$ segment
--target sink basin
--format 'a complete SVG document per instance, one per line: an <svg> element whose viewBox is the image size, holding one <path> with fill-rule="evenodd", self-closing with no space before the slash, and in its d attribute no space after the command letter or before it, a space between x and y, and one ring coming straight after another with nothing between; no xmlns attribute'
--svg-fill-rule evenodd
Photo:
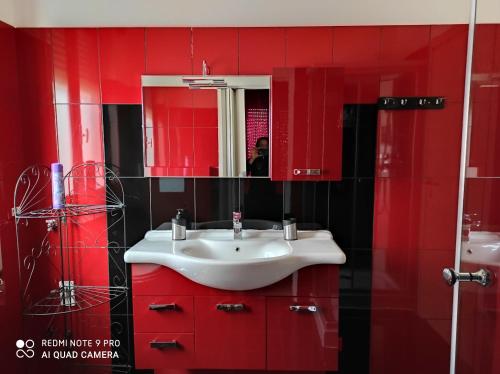
<svg viewBox="0 0 500 374"><path fill-rule="evenodd" d="M199 241L188 241L184 243L174 243L174 252L183 255L191 256L196 258L216 261L235 262L248 262L253 260L272 259L276 257L288 255L291 250L290 246L285 241L269 240L271 241L261 240L260 243L256 240L250 241L197 240Z"/></svg>
<svg viewBox="0 0 500 374"><path fill-rule="evenodd" d="M126 263L152 263L169 267L195 282L211 287L227 290L248 290L264 287L277 282L303 267L316 264L341 264L346 262L346 256L334 241L329 231L298 231L299 241L284 241L282 231L272 230L244 230L242 240L233 240L233 230L213 229L211 230L187 230L187 240L179 241L171 241L171 230L153 230L146 233L145 238L128 250L124 256Z"/></svg>
<svg viewBox="0 0 500 374"><path fill-rule="evenodd" d="M466 241L462 241L462 248L461 257L462 261L470 263L482 264L500 266L500 233L496 232L478 231L471 231L469 234L469 239Z"/></svg>

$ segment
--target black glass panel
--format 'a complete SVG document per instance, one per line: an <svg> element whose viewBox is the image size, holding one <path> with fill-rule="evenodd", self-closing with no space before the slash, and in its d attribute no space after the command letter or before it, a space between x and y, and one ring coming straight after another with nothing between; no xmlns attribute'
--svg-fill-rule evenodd
<svg viewBox="0 0 500 374"><path fill-rule="evenodd" d="M266 178L244 178L240 180L240 198L241 210L243 214L243 219L255 219L277 221L283 220L283 182L274 182Z"/></svg>
<svg viewBox="0 0 500 374"><path fill-rule="evenodd" d="M104 136L105 158L106 164L116 172L120 177L140 176L144 175L143 157L142 114L141 105L105 104L103 107L103 120Z"/></svg>
<svg viewBox="0 0 500 374"><path fill-rule="evenodd" d="M196 223L204 226L215 221L225 221L232 220L232 212L240 210L239 193L239 184L237 178L198 178L195 180L196 190Z"/></svg>
<svg viewBox="0 0 500 374"><path fill-rule="evenodd" d="M164 223L170 223L171 219L175 217L178 209L183 209L183 214L187 221L188 228L190 229L195 220L194 179L190 178L151 178L151 201L152 227L157 228ZM170 227L164 227L167 229Z"/></svg>

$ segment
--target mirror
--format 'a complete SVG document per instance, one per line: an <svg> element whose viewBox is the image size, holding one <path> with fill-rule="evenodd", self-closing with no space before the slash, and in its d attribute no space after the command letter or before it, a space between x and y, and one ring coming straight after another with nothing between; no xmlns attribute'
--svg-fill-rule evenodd
<svg viewBox="0 0 500 374"><path fill-rule="evenodd" d="M191 176L198 177L269 177L270 121L270 76L142 76L144 168L144 176L181 177Z"/></svg>

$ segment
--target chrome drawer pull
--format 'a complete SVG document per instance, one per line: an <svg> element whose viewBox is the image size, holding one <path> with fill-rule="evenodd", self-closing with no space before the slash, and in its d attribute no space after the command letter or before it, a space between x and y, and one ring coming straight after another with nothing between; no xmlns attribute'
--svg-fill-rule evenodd
<svg viewBox="0 0 500 374"><path fill-rule="evenodd" d="M293 175L321 175L321 169L293 169Z"/></svg>
<svg viewBox="0 0 500 374"><path fill-rule="evenodd" d="M289 308L290 311L297 312L308 312L313 313L318 312L319 308L317 306L313 305L306 306L300 305L291 305Z"/></svg>
<svg viewBox="0 0 500 374"><path fill-rule="evenodd" d="M175 303L171 303L169 304L150 304L149 306L149 310L158 311L174 311L179 309Z"/></svg>
<svg viewBox="0 0 500 374"><path fill-rule="evenodd" d="M167 349L174 348L178 349L182 347L181 346L176 340L171 340L173 341L154 341L150 342L150 347L154 349Z"/></svg>
<svg viewBox="0 0 500 374"><path fill-rule="evenodd" d="M228 312L240 311L244 311L245 309L245 305L243 304L217 304L216 307L217 310Z"/></svg>

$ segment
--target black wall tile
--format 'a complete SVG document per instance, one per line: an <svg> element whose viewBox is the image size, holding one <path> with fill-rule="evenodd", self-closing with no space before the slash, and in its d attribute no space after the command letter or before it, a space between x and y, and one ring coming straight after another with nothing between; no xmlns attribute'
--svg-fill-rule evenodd
<svg viewBox="0 0 500 374"><path fill-rule="evenodd" d="M124 193L125 215L124 220L120 212L114 212L108 213L108 241L112 246L125 247L129 247L133 245L143 238L146 231L150 229L149 194L149 178L119 178L122 185ZM124 239L124 229L127 237Z"/></svg>
<svg viewBox="0 0 500 374"><path fill-rule="evenodd" d="M177 213L177 209L183 209L185 218L187 219L188 227L191 227L195 220L195 182L193 178L151 178L151 216L152 228L155 229L161 224L166 222L170 223Z"/></svg>
<svg viewBox="0 0 500 374"><path fill-rule="evenodd" d="M329 225L328 205L329 197L329 182L283 182L283 197L284 204L283 208L285 217L295 217L297 220L297 225L298 229L310 230L319 229L328 229Z"/></svg>
<svg viewBox="0 0 500 374"><path fill-rule="evenodd" d="M232 220L232 212L239 210L239 182L237 178L197 178L195 181L196 195L195 193L196 213L196 224L216 221L225 221Z"/></svg>
<svg viewBox="0 0 500 374"><path fill-rule="evenodd" d="M374 178L359 178L354 181L353 186L354 190L353 194L354 198L354 208L353 231L351 246L358 248L372 248L373 224L374 185Z"/></svg>
<svg viewBox="0 0 500 374"><path fill-rule="evenodd" d="M120 178L124 188L125 197L126 237L127 242L126 244L128 248L144 238L144 234L151 229L151 221L149 205L150 201L150 195L149 178Z"/></svg>
<svg viewBox="0 0 500 374"><path fill-rule="evenodd" d="M351 311L348 313L341 313L340 318L341 323L339 331L342 341L343 348L339 356L339 370L336 372L340 374L365 373L370 373L370 310L365 310L361 315L356 318L351 316Z"/></svg>
<svg viewBox="0 0 500 374"><path fill-rule="evenodd" d="M377 125L377 105L344 105L344 112L343 133L342 172L343 178L358 177L374 177L376 145Z"/></svg>
<svg viewBox="0 0 500 374"><path fill-rule="evenodd" d="M338 182L331 182L330 189L329 214L330 214L330 229L335 240L342 249L352 247L353 237L353 231L355 204L354 188L355 180L351 179L345 179Z"/></svg>
<svg viewBox="0 0 500 374"><path fill-rule="evenodd" d="M104 138L105 160L107 165L121 177L144 176L144 170L143 159L142 110L141 105L104 104L103 107L103 118Z"/></svg>
<svg viewBox="0 0 500 374"><path fill-rule="evenodd" d="M343 135L342 148L342 176L343 178L355 176L356 159L356 128L358 111L356 105L344 105L343 116L343 130L342 137Z"/></svg>
<svg viewBox="0 0 500 374"><path fill-rule="evenodd" d="M283 218L283 182L274 182L266 178L242 178L240 181L240 205L243 215L243 219L255 219L268 220L280 222Z"/></svg>
<svg viewBox="0 0 500 374"><path fill-rule="evenodd" d="M377 127L378 111L376 105L357 105L356 136L356 177L374 177L375 173Z"/></svg>
<svg viewBox="0 0 500 374"><path fill-rule="evenodd" d="M353 258L352 262L353 272L353 291L359 294L363 294L367 296L367 297L371 297L371 284L372 280L371 278L372 272L371 273L372 266L372 252L371 248L356 248L351 250Z"/></svg>

